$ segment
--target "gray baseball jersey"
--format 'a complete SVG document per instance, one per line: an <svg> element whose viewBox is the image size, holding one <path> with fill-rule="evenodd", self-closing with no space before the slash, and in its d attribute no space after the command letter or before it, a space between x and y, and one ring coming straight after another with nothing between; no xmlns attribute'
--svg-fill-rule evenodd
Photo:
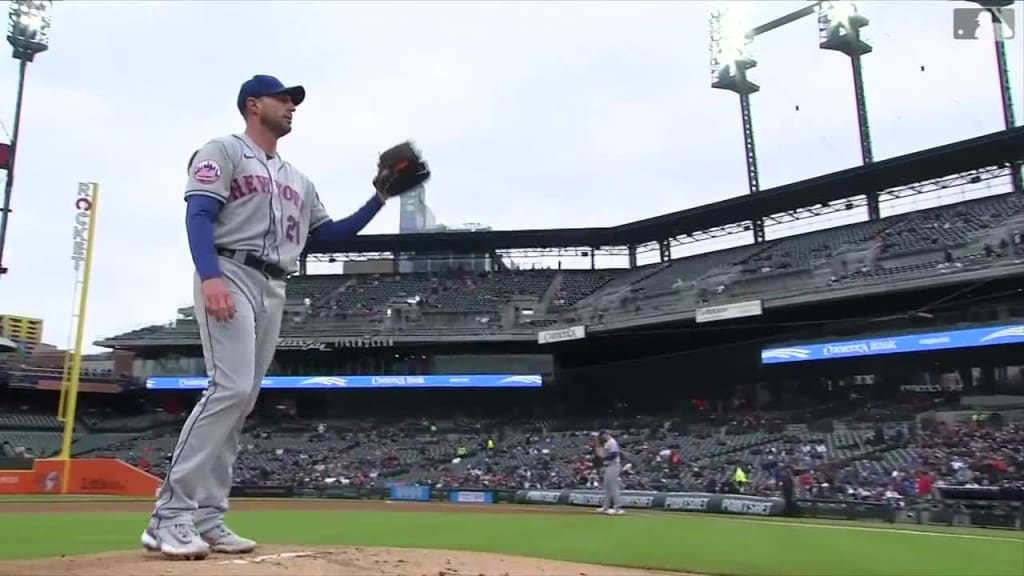
<svg viewBox="0 0 1024 576"><path fill-rule="evenodd" d="M210 383L182 428L166 477L158 494L150 523L193 524L201 531L217 527L226 511L243 423L256 404L261 384L276 351L285 300L285 283L223 256L219 261L237 313L231 321L219 322L206 314L199 276L194 275L194 307ZM245 135L233 135L214 139L197 151L191 160L185 197L204 194L224 202L213 232L217 248L249 252L294 273L310 228L330 220L309 178L278 157L270 158Z"/></svg>
<svg viewBox="0 0 1024 576"><path fill-rule="evenodd" d="M225 203L215 227L216 246L250 252L293 273L297 271L297 261L304 247L309 230L330 219L312 183L304 174L279 157L269 158L244 134L216 138L202 147L192 159L185 198L195 194L213 197Z"/></svg>
<svg viewBox="0 0 1024 576"><path fill-rule="evenodd" d="M603 446L604 450L604 468L602 481L604 490L604 502L602 508L604 510L619 510L621 505L620 502L620 496L621 482L620 478L621 468L621 457L617 441L610 436Z"/></svg>

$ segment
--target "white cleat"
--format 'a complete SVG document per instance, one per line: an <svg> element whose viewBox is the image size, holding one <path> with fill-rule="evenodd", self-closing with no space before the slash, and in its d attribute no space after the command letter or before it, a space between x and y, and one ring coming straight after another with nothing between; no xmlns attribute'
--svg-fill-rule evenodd
<svg viewBox="0 0 1024 576"><path fill-rule="evenodd" d="M253 552L257 546L257 543L250 539L239 536L222 523L212 528L201 533L201 537L213 552L229 554L243 554Z"/></svg>
<svg viewBox="0 0 1024 576"><path fill-rule="evenodd" d="M595 510L598 513L602 514L606 514L608 511L608 509L603 507Z"/></svg>
<svg viewBox="0 0 1024 576"><path fill-rule="evenodd" d="M148 551L159 552L168 558L187 560L204 560L211 552L210 546L199 537L199 532L189 523L176 523L174 524L167 524L158 528L151 526L144 531L141 537L142 546Z"/></svg>
<svg viewBox="0 0 1024 576"><path fill-rule="evenodd" d="M605 514L610 515L621 515L625 512L621 509L609 509L604 511Z"/></svg>

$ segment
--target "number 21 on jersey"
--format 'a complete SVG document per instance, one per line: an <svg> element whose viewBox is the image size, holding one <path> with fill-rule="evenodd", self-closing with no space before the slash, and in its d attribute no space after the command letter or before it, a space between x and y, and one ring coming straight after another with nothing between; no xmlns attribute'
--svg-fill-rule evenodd
<svg viewBox="0 0 1024 576"><path fill-rule="evenodd" d="M299 244L299 221L294 215L287 215L285 219L285 237L287 242L294 244Z"/></svg>

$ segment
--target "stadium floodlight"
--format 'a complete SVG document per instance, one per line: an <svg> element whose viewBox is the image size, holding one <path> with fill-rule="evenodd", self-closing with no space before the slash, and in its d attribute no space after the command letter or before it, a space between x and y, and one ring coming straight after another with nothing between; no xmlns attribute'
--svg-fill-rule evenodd
<svg viewBox="0 0 1024 576"><path fill-rule="evenodd" d="M820 3L818 19L820 42L819 46L823 49L838 51L843 53L850 57L863 55L871 52L873 48L861 39L861 29L867 26L870 22L859 10L856 4L850 1L830 1Z"/></svg>
<svg viewBox="0 0 1024 576"><path fill-rule="evenodd" d="M998 76L999 87L1002 103L1002 110L1005 129L1010 130L1016 126L1016 121L1012 96L1013 92L1012 83L1005 45L1007 40L1013 38L1012 20L1014 16L1011 6L1015 3L1010 0L971 0L986 11L978 15L979 25L985 25L985 15L991 20L993 42L994 46ZM1014 191L1018 193L1024 192L1024 163L1017 162L1013 164L1012 176Z"/></svg>
<svg viewBox="0 0 1024 576"><path fill-rule="evenodd" d="M859 10L853 1L828 1L819 3L818 10L819 48L843 53L850 59L852 71L862 159L863 165L873 163L873 154L866 102L861 57L873 51L872 47L864 41L862 31L870 22ZM867 200L869 219L876 220L881 218L879 202L876 193L868 193Z"/></svg>
<svg viewBox="0 0 1024 576"><path fill-rule="evenodd" d="M13 57L18 60L32 62L36 54L46 51L49 46L49 35L51 20L52 1L44 0L12 0L10 7L9 16L8 39L14 50Z"/></svg>
<svg viewBox="0 0 1024 576"><path fill-rule="evenodd" d="M723 6L712 11L709 21L712 87L729 90L741 94L752 94L760 88L746 79L746 71L756 66L757 62L752 55L753 36L750 32L745 11L740 3L724 3Z"/></svg>
<svg viewBox="0 0 1024 576"><path fill-rule="evenodd" d="M738 2L721 2L719 8L713 10L709 21L712 87L733 92L739 96L742 126L743 127L749 192L753 194L760 190L750 99L750 95L759 91L760 87L748 79L747 72L757 65L751 51L754 34L748 24L744 3ZM755 244L765 241L764 220L758 219L751 222Z"/></svg>
<svg viewBox="0 0 1024 576"><path fill-rule="evenodd" d="M45 51L49 48L52 5L52 0L12 0L10 4L8 34L7 38L13 49L13 58L20 61L19 76L11 141L7 149L6 180L2 209L0 209L0 277L8 271L3 265L3 258L11 199L13 189L15 165L26 74L28 63L33 61L36 55Z"/></svg>

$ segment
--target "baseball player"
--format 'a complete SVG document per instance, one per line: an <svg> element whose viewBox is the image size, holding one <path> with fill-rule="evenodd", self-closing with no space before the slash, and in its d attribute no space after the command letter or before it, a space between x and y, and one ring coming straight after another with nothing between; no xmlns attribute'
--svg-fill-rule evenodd
<svg viewBox="0 0 1024 576"><path fill-rule="evenodd" d="M279 336L285 297L286 276L296 272L296 261L307 244L340 242L357 234L371 221L389 197L408 191L429 178L429 171L408 142L382 153L372 195L357 212L341 220L331 220L312 182L277 152L278 140L291 132L294 112L307 96L303 86L287 87L274 76L258 75L241 84L236 105L245 122L245 132L212 139L192 155L184 197L187 204L186 228L194 267L194 302L209 384L183 426L165 478L157 494L150 521L141 538L144 548L174 558L205 559L211 552L246 553L256 549L256 542L233 533L224 520L243 423L256 403L261 383L274 355Z"/></svg>
<svg viewBox="0 0 1024 576"><path fill-rule="evenodd" d="M599 434L599 443L596 450L603 463L602 483L605 495L603 505L598 511L610 515L620 515L624 513L620 506L620 484L621 462L619 446L616 440L606 430Z"/></svg>

